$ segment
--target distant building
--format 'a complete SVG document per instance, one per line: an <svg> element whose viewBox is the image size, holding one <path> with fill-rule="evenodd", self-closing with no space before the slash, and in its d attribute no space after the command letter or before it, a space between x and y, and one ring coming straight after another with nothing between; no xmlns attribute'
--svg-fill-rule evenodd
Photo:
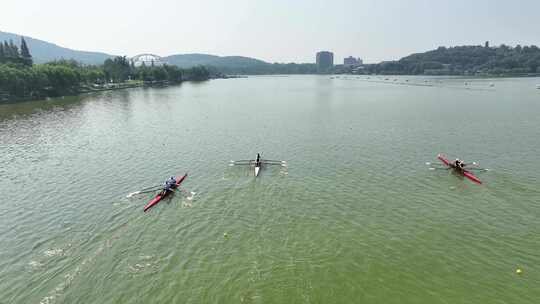
<svg viewBox="0 0 540 304"><path fill-rule="evenodd" d="M327 71L333 67L334 63L334 56L332 52L325 51L321 51L316 54L316 62L318 71L321 72Z"/></svg>
<svg viewBox="0 0 540 304"><path fill-rule="evenodd" d="M358 58L355 58L351 56L344 58L344 66L347 67L354 67L362 65L363 63L362 59Z"/></svg>
<svg viewBox="0 0 540 304"><path fill-rule="evenodd" d="M489 41L486 41L485 44L485 48L489 48Z"/></svg>

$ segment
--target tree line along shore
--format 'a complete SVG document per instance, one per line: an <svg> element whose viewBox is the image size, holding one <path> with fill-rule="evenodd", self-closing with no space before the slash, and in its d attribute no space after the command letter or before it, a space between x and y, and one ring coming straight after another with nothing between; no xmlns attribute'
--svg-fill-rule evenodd
<svg viewBox="0 0 540 304"><path fill-rule="evenodd" d="M402 58L396 61L389 61L371 65L366 65L364 71L368 74L409 75L452 75L475 76L492 76L496 77L517 76L536 76L540 75L540 48L534 45L528 46L524 46L518 45L514 47L503 45L492 47L486 42L486 46L470 46L440 47L436 49L422 53L413 54Z"/></svg>
<svg viewBox="0 0 540 304"><path fill-rule="evenodd" d="M187 80L200 81L207 80L211 77L209 69L203 66L198 66L186 69L168 65L156 66L143 64L137 67L124 56L105 60L103 64L98 66L81 64L73 60L59 60L43 64L33 64L31 53L23 37L21 38L20 45L16 45L12 40L0 42L0 102L8 102L43 99L49 97L67 96L88 92L118 89L142 86L150 86L176 84Z"/></svg>
<svg viewBox="0 0 540 304"><path fill-rule="evenodd" d="M239 64L232 66L198 66L184 69L174 65L153 66L153 64L136 66L124 56L107 59L100 65L85 65L73 60L59 60L43 64L34 64L30 49L22 36L19 44L15 44L12 40L0 42L0 102L10 102L71 95L88 92L143 86L165 85L177 83L187 80L206 80L212 77L226 77L221 73L247 75L284 74L348 74L411 75L454 75L490 77L540 76L540 48L534 45L528 46L518 45L514 47L503 45L492 47L488 45L444 47L422 53L413 54L394 61L387 61L375 64L365 64L359 67L352 67L337 65L325 71L319 70L316 64L308 63L299 64L293 63L267 63Z"/></svg>

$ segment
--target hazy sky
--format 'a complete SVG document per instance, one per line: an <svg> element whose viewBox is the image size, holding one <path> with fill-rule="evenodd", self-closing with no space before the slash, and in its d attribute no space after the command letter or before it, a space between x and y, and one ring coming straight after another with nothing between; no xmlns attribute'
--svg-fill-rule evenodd
<svg viewBox="0 0 540 304"><path fill-rule="evenodd" d="M493 44L540 44L540 0L516 0L512 1L486 0L402 0L337 0L333 1L305 0L189 0L150 0L146 1L102 0L83 1L77 0L23 0L19 1L2 1L0 15L0 30L30 36L75 49L97 51L130 56L146 52L164 55L195 52L222 55L239 55L259 58L271 62L314 62L316 50L333 50L336 63L349 55L361 57L367 62L398 59L411 53L424 51L443 45L483 44L487 39Z"/></svg>

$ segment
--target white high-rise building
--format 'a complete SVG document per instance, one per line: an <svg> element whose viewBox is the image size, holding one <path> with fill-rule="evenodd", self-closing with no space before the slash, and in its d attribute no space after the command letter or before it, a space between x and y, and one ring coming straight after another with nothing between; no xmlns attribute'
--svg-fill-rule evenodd
<svg viewBox="0 0 540 304"><path fill-rule="evenodd" d="M360 58L355 58L351 56L344 58L344 66L354 67L359 66L363 64L363 60Z"/></svg>

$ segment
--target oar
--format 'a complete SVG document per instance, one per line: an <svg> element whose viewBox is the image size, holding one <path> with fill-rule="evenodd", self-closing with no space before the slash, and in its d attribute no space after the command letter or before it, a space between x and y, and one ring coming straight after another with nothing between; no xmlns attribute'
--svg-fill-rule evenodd
<svg viewBox="0 0 540 304"><path fill-rule="evenodd" d="M287 166L287 164L285 163L270 163L262 162L263 165L274 165Z"/></svg>
<svg viewBox="0 0 540 304"><path fill-rule="evenodd" d="M242 165L251 165L254 163L252 162L247 163L247 162L238 163L233 162L229 164L229 166Z"/></svg>
<svg viewBox="0 0 540 304"><path fill-rule="evenodd" d="M140 191L144 191L157 188L164 186L161 184L159 185L157 185L141 189Z"/></svg>
<svg viewBox="0 0 540 304"><path fill-rule="evenodd" d="M472 168L468 166L478 166L480 165L476 162L472 162L471 164L466 164L465 169L468 170L474 170L485 171L489 171L489 169L485 168Z"/></svg>
<svg viewBox="0 0 540 304"><path fill-rule="evenodd" d="M486 168L467 168L466 166L465 170L471 171L469 170L484 171L490 171L490 169Z"/></svg>
<svg viewBox="0 0 540 304"><path fill-rule="evenodd" d="M140 191L137 193L135 194L140 194L149 193L163 190L160 188L156 188L156 189L144 191Z"/></svg>
<svg viewBox="0 0 540 304"><path fill-rule="evenodd" d="M260 162L263 164L272 165L281 165L286 166L287 164L287 162L285 161L269 161L265 160Z"/></svg>
<svg viewBox="0 0 540 304"><path fill-rule="evenodd" d="M145 193L156 191L161 189L158 189L163 186L161 185L158 186L156 186L145 188L135 192L130 193L125 197L129 198L135 195Z"/></svg>

